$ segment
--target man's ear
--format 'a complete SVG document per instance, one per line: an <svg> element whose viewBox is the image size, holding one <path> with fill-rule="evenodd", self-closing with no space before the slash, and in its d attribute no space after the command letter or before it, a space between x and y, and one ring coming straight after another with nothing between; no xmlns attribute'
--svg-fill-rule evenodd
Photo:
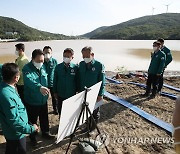
<svg viewBox="0 0 180 154"><path fill-rule="evenodd" d="M14 81L18 81L19 79L19 75L14 75L13 80Z"/></svg>
<svg viewBox="0 0 180 154"><path fill-rule="evenodd" d="M94 58L94 53L92 53L91 54Z"/></svg>
<svg viewBox="0 0 180 154"><path fill-rule="evenodd" d="M72 60L74 57L73 55Z"/></svg>

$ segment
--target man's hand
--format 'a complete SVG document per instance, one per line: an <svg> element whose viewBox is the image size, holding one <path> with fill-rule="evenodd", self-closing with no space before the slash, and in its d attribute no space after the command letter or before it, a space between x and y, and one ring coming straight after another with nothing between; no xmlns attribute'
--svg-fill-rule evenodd
<svg viewBox="0 0 180 154"><path fill-rule="evenodd" d="M41 86L40 91L43 96L47 95L51 92L50 91L47 87Z"/></svg>
<svg viewBox="0 0 180 154"><path fill-rule="evenodd" d="M35 124L33 124L34 127L36 132L40 131L39 130L39 127Z"/></svg>
<svg viewBox="0 0 180 154"><path fill-rule="evenodd" d="M97 99L96 103L97 102L98 102L103 99L103 96L98 96Z"/></svg>

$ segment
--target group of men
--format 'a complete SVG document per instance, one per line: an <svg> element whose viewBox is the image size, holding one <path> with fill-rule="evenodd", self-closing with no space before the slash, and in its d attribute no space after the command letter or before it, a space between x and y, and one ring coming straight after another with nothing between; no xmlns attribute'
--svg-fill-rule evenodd
<svg viewBox="0 0 180 154"><path fill-rule="evenodd" d="M149 96L149 94L151 99L155 97L157 93L160 93L163 86L163 75L165 70L168 65L172 60L172 56L171 52L164 44L164 40L163 38L159 38L158 40L153 43L153 51L154 51L151 55L151 61L148 70L148 77L146 85L146 91L144 95L142 95L146 97ZM152 87L152 91L151 91L151 85ZM150 93L152 92L152 94L150 95Z"/></svg>
<svg viewBox="0 0 180 154"><path fill-rule="evenodd" d="M4 65L0 65L0 122L6 141L6 154L26 153L26 141L25 134L29 134L30 139L33 146L37 145L36 135L39 130L37 124L37 120L39 117L40 128L42 133L42 137L46 139L54 139L54 135L50 134L49 127L47 99L51 93L53 112L54 116L59 114L59 118L60 118L63 101L79 92L83 91L85 87L90 87L102 80L102 82L97 99L97 103L103 99L105 83L105 76L104 65L94 59L94 54L91 47L84 47L81 52L84 60L79 63L79 66L71 62L74 57L74 51L70 48L66 48L63 53L63 62L57 65L57 60L52 57L52 49L50 46L46 46L42 49L35 49L32 53L32 60L29 62L25 52L25 48L24 44L20 43L15 45L16 48L15 53L18 57L14 63L5 63ZM172 56L170 51L164 44L164 40L161 38L153 43L153 49L154 51L151 56L151 60L148 72L147 86L145 96L149 96L151 92L151 85L152 87L152 93L150 97L154 98L157 93L161 91L163 84L163 74L166 67L172 60ZM100 116L99 107L92 113L97 123Z"/></svg>
<svg viewBox="0 0 180 154"><path fill-rule="evenodd" d="M39 117L39 120L42 137L46 139L54 139L55 136L51 134L49 130L48 109L47 100L48 102L48 96L51 94L52 99L53 113L60 116L63 101L79 92L83 91L85 87L90 87L102 80L102 84L97 98L97 102L103 99L105 84L105 76L104 65L94 59L94 54L91 47L86 46L82 50L82 56L84 60L78 65L72 63L72 59L74 58L74 51L70 48L65 49L63 53L63 62L57 65L57 61L52 56L52 48L48 46L44 46L43 50L39 49L35 49L32 53L32 60L29 62L25 52L25 48L24 44L20 43L15 45L16 49L15 53L18 57L14 63L7 63L0 65L2 74L2 81L0 84L0 121L2 128L2 130L6 140L6 154L26 153L26 141L25 134L29 134L30 139L33 146L37 145L36 135L38 134L39 128L37 125L37 120ZM99 117L99 107L92 113L97 123ZM16 91L17 87L18 94Z"/></svg>

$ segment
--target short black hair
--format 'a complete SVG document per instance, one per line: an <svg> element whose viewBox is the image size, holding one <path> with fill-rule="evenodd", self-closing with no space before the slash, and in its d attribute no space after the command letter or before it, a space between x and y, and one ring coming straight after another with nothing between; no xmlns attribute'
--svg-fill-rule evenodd
<svg viewBox="0 0 180 154"><path fill-rule="evenodd" d="M162 44L158 41L154 41L156 42L153 42L153 46L154 44L160 46Z"/></svg>
<svg viewBox="0 0 180 154"><path fill-rule="evenodd" d="M52 52L52 48L50 46L46 46L43 48L43 52L45 49L50 49Z"/></svg>
<svg viewBox="0 0 180 154"><path fill-rule="evenodd" d="M164 43L164 39L162 38L160 38L156 40L159 41L157 42Z"/></svg>
<svg viewBox="0 0 180 154"><path fill-rule="evenodd" d="M5 63L4 65L3 63L2 69L2 73L3 81L7 82L7 83L11 82L14 76L18 73L19 73L19 68L17 64L13 63Z"/></svg>
<svg viewBox="0 0 180 154"><path fill-rule="evenodd" d="M18 50L23 49L21 50L25 51L25 45L21 43L16 44L15 46Z"/></svg>
<svg viewBox="0 0 180 154"><path fill-rule="evenodd" d="M72 48L66 48L63 53L70 52L73 56L74 54L74 52Z"/></svg>
<svg viewBox="0 0 180 154"><path fill-rule="evenodd" d="M43 51L40 49L35 49L32 53L32 59L34 59L39 55L44 55Z"/></svg>
<svg viewBox="0 0 180 154"><path fill-rule="evenodd" d="M81 52L86 51L92 52L93 51L92 47L88 46L85 46L81 51Z"/></svg>

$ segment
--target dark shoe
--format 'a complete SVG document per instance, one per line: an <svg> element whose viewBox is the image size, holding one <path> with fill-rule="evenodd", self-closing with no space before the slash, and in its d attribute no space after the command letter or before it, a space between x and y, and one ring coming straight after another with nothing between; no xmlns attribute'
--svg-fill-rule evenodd
<svg viewBox="0 0 180 154"><path fill-rule="evenodd" d="M92 122L92 123L89 125L89 130L88 131L87 124L86 127L81 131L81 133L85 133L89 131L89 132L92 132L93 130L95 130L96 126L98 122L98 119L95 119L95 123ZM96 123L96 124L95 124Z"/></svg>
<svg viewBox="0 0 180 154"><path fill-rule="evenodd" d="M160 95L161 95L161 91L158 91L157 94Z"/></svg>
<svg viewBox="0 0 180 154"><path fill-rule="evenodd" d="M150 100L151 99L155 98L156 95L155 94L151 94L150 96Z"/></svg>
<svg viewBox="0 0 180 154"><path fill-rule="evenodd" d="M150 94L146 92L147 93L142 94L143 97L148 97Z"/></svg>
<svg viewBox="0 0 180 154"><path fill-rule="evenodd" d="M33 147L37 147L38 144L36 138L35 140L31 140L31 144Z"/></svg>
<svg viewBox="0 0 180 154"><path fill-rule="evenodd" d="M33 147L37 147L37 143L38 145L36 138L29 136L31 143L31 144Z"/></svg>
<svg viewBox="0 0 180 154"><path fill-rule="evenodd" d="M86 127L80 131L82 134L89 132L88 131L87 127ZM90 130L89 131L90 133Z"/></svg>
<svg viewBox="0 0 180 154"><path fill-rule="evenodd" d="M49 140L54 139L55 139L55 135L53 135L48 132L49 133L42 133L42 137Z"/></svg>
<svg viewBox="0 0 180 154"><path fill-rule="evenodd" d="M58 115L58 112L57 111L53 111L53 112L54 115Z"/></svg>

